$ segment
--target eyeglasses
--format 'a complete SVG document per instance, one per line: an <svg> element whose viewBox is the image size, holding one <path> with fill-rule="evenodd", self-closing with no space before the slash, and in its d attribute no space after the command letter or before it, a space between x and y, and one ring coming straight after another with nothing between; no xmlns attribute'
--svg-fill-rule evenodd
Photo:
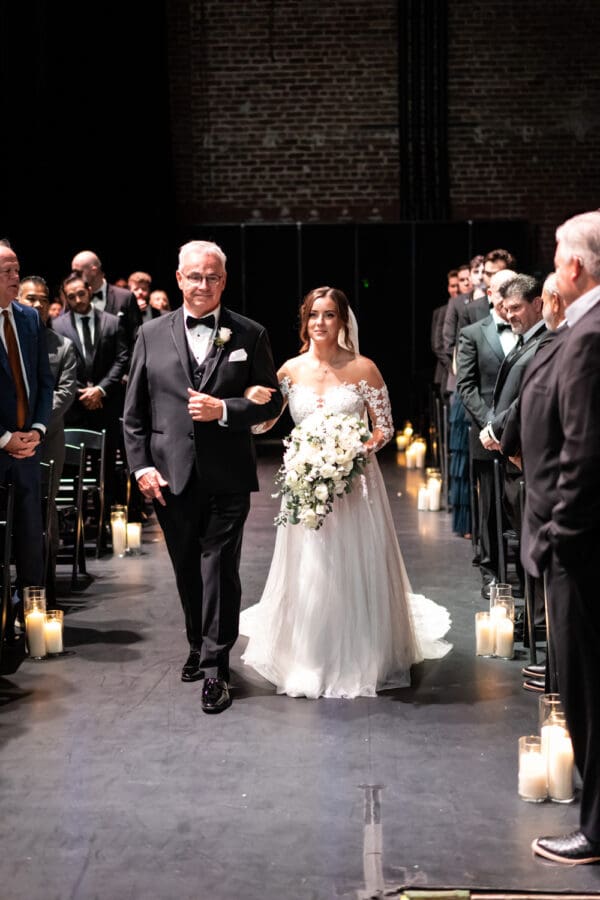
<svg viewBox="0 0 600 900"><path fill-rule="evenodd" d="M182 272L181 273L185 279L194 284L202 285L203 280L210 289L215 288L218 283L222 280L223 276L214 274L205 275L195 272L189 274Z"/></svg>

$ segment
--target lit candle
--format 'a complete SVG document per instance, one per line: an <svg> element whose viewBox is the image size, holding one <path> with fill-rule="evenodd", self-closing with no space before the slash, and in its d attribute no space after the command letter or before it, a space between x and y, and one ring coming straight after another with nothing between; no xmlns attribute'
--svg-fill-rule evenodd
<svg viewBox="0 0 600 900"><path fill-rule="evenodd" d="M409 441L409 436L404 434L398 434L396 437L396 445L397 449L401 451L406 449Z"/></svg>
<svg viewBox="0 0 600 900"><path fill-rule="evenodd" d="M430 498L428 487L421 486L418 491L418 510L429 510Z"/></svg>
<svg viewBox="0 0 600 900"><path fill-rule="evenodd" d="M546 767L544 757L540 752L531 751L519 753L518 788L519 796L523 799L538 802L545 799L547 795L547 788Z"/></svg>
<svg viewBox="0 0 600 900"><path fill-rule="evenodd" d="M45 615L43 611L36 609L27 614L25 621L26 629L26 633L30 656L35 657L43 657L46 655L45 634Z"/></svg>
<svg viewBox="0 0 600 900"><path fill-rule="evenodd" d="M546 761L547 766L549 766L553 746L562 738L564 738L567 734L566 728L561 724L554 724L550 719L549 724L545 724L540 728L541 742L541 749Z"/></svg>
<svg viewBox="0 0 600 900"><path fill-rule="evenodd" d="M548 776L548 792L551 799L560 802L567 802L573 799L573 782L574 756L571 739L567 733L552 735L550 740L547 772Z"/></svg>
<svg viewBox="0 0 600 900"><path fill-rule="evenodd" d="M127 523L127 545L130 551L138 551L141 547L141 525L139 522Z"/></svg>
<svg viewBox="0 0 600 900"><path fill-rule="evenodd" d="M44 627L44 631L46 650L47 654L58 654L63 652L63 642L62 625L61 621L57 619L47 618Z"/></svg>
<svg viewBox="0 0 600 900"><path fill-rule="evenodd" d="M415 446L416 445L412 444L407 447L405 455L406 459L406 467L410 469L415 468L416 464Z"/></svg>
<svg viewBox="0 0 600 900"><path fill-rule="evenodd" d="M506 616L501 616L495 617L495 655L502 658L508 659L512 659L514 652L514 625L511 619Z"/></svg>
<svg viewBox="0 0 600 900"><path fill-rule="evenodd" d="M111 522L113 553L119 556L123 556L126 550L127 544L127 525L124 519L113 519Z"/></svg>
<svg viewBox="0 0 600 900"><path fill-rule="evenodd" d="M476 615L476 654L480 656L492 656L494 651L494 647L495 629L494 622L491 618L489 613L485 612L478 612Z"/></svg>
<svg viewBox="0 0 600 900"><path fill-rule="evenodd" d="M414 447L415 461L415 468L424 468L426 449L426 444L421 441L415 441L412 446Z"/></svg>
<svg viewBox="0 0 600 900"><path fill-rule="evenodd" d="M441 489L441 481L436 478L430 478L427 483L429 494L429 509L432 511L440 511Z"/></svg>

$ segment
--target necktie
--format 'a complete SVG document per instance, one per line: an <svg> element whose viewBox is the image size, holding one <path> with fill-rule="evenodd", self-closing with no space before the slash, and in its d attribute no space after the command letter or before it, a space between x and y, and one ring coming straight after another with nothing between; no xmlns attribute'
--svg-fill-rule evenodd
<svg viewBox="0 0 600 900"><path fill-rule="evenodd" d="M498 323L496 326L498 333L501 333L506 330L510 330L511 328L510 324L506 323Z"/></svg>
<svg viewBox="0 0 600 900"><path fill-rule="evenodd" d="M522 334L520 334L517 339L515 346L515 349L520 349L523 345L524 343L524 339Z"/></svg>
<svg viewBox="0 0 600 900"><path fill-rule="evenodd" d="M212 329L215 325L215 317L212 313L206 316L201 318L196 318L188 315L186 318L186 327L189 329L196 327L198 325L203 325Z"/></svg>
<svg viewBox="0 0 600 900"><path fill-rule="evenodd" d="M22 429L26 422L28 411L28 400L17 341L11 321L8 310L3 310L4 322L4 334L6 343L7 353L16 392L17 404L17 409L16 424L18 429Z"/></svg>
<svg viewBox="0 0 600 900"><path fill-rule="evenodd" d="M93 345L91 335L89 320L89 316L82 316L81 320L83 332L84 344L84 348L87 367L90 367L93 359Z"/></svg>

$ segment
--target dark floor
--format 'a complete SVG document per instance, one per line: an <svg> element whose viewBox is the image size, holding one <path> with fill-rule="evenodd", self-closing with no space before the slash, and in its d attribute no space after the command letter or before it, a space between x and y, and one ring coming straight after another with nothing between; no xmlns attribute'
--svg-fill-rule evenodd
<svg viewBox="0 0 600 900"><path fill-rule="evenodd" d="M0 789L3 829L0 871L1 900L138 900L238 900L325 900L393 896L400 886L583 893L600 891L600 867L566 868L536 861L529 844L539 834L560 833L578 825L578 806L528 805L516 793L516 738L537 729L537 697L521 690L520 660L477 659L474 655L474 611L483 607L469 543L452 535L447 513L416 513L417 473L397 468L392 453L382 460L399 538L414 588L451 608L453 652L444 659L415 667L413 687L373 699L313 701L276 696L270 685L239 663L240 640L234 660L234 706L221 716L209 717L200 712L200 685L180 682L180 670L187 653L181 615L161 534L153 526L145 528L143 557L89 561L95 580L82 595L66 599L66 644L75 654L53 662L25 661L14 676L0 681ZM245 605L259 599L274 542L272 484L275 461L261 459L262 494L255 496L245 539L242 570Z"/></svg>

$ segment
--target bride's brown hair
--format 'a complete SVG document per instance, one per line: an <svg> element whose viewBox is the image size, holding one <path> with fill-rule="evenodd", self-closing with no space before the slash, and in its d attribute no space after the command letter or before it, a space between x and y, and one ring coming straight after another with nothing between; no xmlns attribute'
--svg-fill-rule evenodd
<svg viewBox="0 0 600 900"><path fill-rule="evenodd" d="M345 345L352 352L356 352L349 334L349 303L344 293L338 289L325 286L311 290L305 297L300 308L300 327L299 334L301 342L300 354L308 350L310 343L308 335L308 326L310 314L316 300L326 297L331 299L335 302L340 320L345 333Z"/></svg>

